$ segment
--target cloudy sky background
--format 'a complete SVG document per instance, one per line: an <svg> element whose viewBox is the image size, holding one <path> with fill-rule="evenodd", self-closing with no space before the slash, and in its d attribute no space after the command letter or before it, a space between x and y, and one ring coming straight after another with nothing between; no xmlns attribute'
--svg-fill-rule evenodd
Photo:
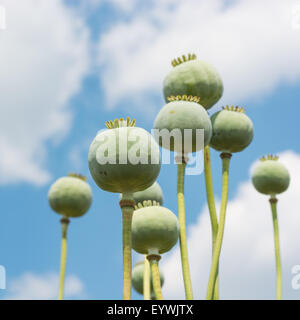
<svg viewBox="0 0 300 320"><path fill-rule="evenodd" d="M191 52L216 66L224 81L224 96L210 112L211 114L225 104L242 105L254 122L255 137L250 147L242 153L233 156L231 170L228 215L221 259L220 282L220 298L248 299L273 299L275 295L275 274L271 215L267 198L255 192L249 180L251 167L259 157L267 153L277 153L290 171L292 180L289 190L279 197L279 222L284 276L283 297L287 299L300 299L300 291L291 287L293 265L300 265L300 208L298 204L300 185L299 107L300 95L300 1L258 0L225 1L177 0L72 0L0 0L6 12L6 29L0 31L0 197L1 204L0 243L0 264L5 266L7 275L7 290L0 290L0 298L56 299L60 250L60 232L59 217L49 209L46 192L55 179L73 170L87 175L94 197L93 205L87 215L70 223L66 294L68 298L121 299L122 267L121 242L121 216L118 204L118 196L99 190L92 180L87 167L87 155L89 144L106 120L127 116L136 118L138 125L150 130L157 112L163 106L162 83L164 76L171 68L170 62L174 57ZM186 191L189 250L195 297L204 298L211 256L210 241L210 225L205 199L203 174L186 178ZM161 260L166 280L163 292L166 298L184 298L183 285L181 279L178 247ZM176 166L164 164L158 180L164 190L166 206L176 212ZM216 196L220 199L220 160L216 152L212 152Z"/></svg>

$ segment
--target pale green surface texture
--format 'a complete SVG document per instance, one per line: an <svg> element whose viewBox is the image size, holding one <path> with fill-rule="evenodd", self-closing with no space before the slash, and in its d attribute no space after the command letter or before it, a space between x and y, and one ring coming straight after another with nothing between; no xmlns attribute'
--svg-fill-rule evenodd
<svg viewBox="0 0 300 320"><path fill-rule="evenodd" d="M212 137L210 143L211 147L218 151L231 153L240 152L246 148L251 142L253 138L253 125L251 120L248 116L241 112L232 111L224 109L212 115L211 119L212 125Z"/></svg>
<svg viewBox="0 0 300 320"><path fill-rule="evenodd" d="M132 284L134 288L138 293L143 294L143 287L144 267L144 261L143 261L136 263L132 271ZM160 269L159 271L160 273L161 288L163 286L164 282L164 276ZM150 272L151 278L151 296L155 295L154 294L153 289L152 279L152 275Z"/></svg>
<svg viewBox="0 0 300 320"><path fill-rule="evenodd" d="M276 160L266 160L264 161L260 161L253 171L252 176L252 180L253 184L257 191L264 194L271 195L279 194L287 190L290 182L290 176L288 171L285 166Z"/></svg>
<svg viewBox="0 0 300 320"><path fill-rule="evenodd" d="M150 134L144 129L136 127L123 127L102 131L97 135L90 146L88 159L90 172L97 185L102 189L110 192L123 193L130 193L146 189L154 183L160 171L161 164L160 161L160 152L157 144ZM140 158L141 163L138 163ZM103 163L107 160L108 163Z"/></svg>
<svg viewBox="0 0 300 320"><path fill-rule="evenodd" d="M212 132L212 128L211 121L206 110L202 106L195 102L185 101L174 101L165 105L158 114L154 122L154 129L160 129L158 130L166 129L170 132L174 129L180 129L182 138L184 153L194 152L200 150L209 143ZM174 139L169 140L171 143L165 143L163 139L159 138L159 143L161 146L172 151L181 151L174 142ZM204 129L204 146L197 147L196 142L196 129ZM184 129L192 129L191 139L193 140L188 139L184 142L184 137L188 137L184 133ZM191 148L188 148L190 144ZM180 146L182 148L181 143Z"/></svg>
<svg viewBox="0 0 300 320"><path fill-rule="evenodd" d="M67 217L79 217L83 215L89 208L91 204L92 200L92 194L90 186L86 182L79 178L73 177L62 177L55 181L50 188L48 195L49 204L54 211L58 213Z"/></svg>
<svg viewBox="0 0 300 320"><path fill-rule="evenodd" d="M158 202L161 205L163 205L163 194L162 190L160 186L157 182L154 182L154 184L148 188L142 191L136 192L133 195L133 199L135 200L136 204L140 203L143 204L143 201L147 201L149 200Z"/></svg>
<svg viewBox="0 0 300 320"><path fill-rule="evenodd" d="M175 214L167 208L159 206L153 206L149 207L141 208L134 212L132 222L132 248L139 253L144 254L148 254L149 249L157 249L160 253L164 253L170 250L177 242L179 234L179 229L178 220Z"/></svg>
<svg viewBox="0 0 300 320"><path fill-rule="evenodd" d="M200 104L207 109L211 108L221 97L223 93L223 86L221 78L216 70L213 66L206 62L198 60L192 60L183 63L173 68L166 76L163 83L163 89L165 100L168 101L167 98L173 95L190 95L200 97Z"/></svg>

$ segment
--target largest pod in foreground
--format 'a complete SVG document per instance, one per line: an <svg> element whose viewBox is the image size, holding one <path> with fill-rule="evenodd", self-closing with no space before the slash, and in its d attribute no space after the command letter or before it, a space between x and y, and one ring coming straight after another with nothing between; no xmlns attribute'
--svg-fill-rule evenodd
<svg viewBox="0 0 300 320"><path fill-rule="evenodd" d="M154 182L159 174L161 165L160 160L160 152L157 144L150 134L145 130L135 126L135 121L124 120L122 119L118 121L107 123L108 130L102 131L97 135L90 146L88 159L90 172L97 185L102 189L110 192L121 193L131 193L143 190L151 186Z"/></svg>

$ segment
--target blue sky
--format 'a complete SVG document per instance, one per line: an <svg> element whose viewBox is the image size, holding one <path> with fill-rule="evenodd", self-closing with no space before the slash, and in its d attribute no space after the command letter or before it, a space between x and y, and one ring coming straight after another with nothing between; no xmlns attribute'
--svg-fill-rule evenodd
<svg viewBox="0 0 300 320"><path fill-rule="evenodd" d="M0 30L0 119L0 176L1 221L0 226L0 264L5 266L7 274L7 290L0 290L0 298L37 298L43 291L43 298L56 299L56 277L59 271L60 245L60 231L59 216L49 209L47 194L50 185L59 177L75 171L86 175L93 192L93 205L84 217L72 220L70 224L67 269L70 286L68 298L120 299L122 291L121 213L118 204L118 195L105 192L96 187L88 171L87 160L88 147L98 130L102 129L106 120L127 116L134 117L140 127L151 130L155 115L164 103L162 95L162 80L170 68L171 59L184 53L195 52L200 59L208 60L218 68L224 81L224 98L212 109L211 114L225 104L242 105L254 123L255 135L253 142L243 153L234 155L231 166L229 198L232 204L232 216L258 216L252 224L235 226L234 221L228 223L224 240L224 269L221 273L221 294L228 298L273 298L274 270L272 235L267 199L255 193L249 183L249 169L257 159L267 153L279 153L295 178L300 170L299 120L300 82L299 41L300 25L295 14L300 3L296 1L213 1L209 4L204 1L149 1L146 5L134 0L92 0L88 1L26 0L21 4L15 0L0 0L0 4L6 8L6 30ZM203 297L210 258L208 226L203 175L186 177L186 204L189 244L196 297ZM297 229L297 205L290 202L297 199L297 180L291 186L281 207L283 260L284 268L284 298L300 299L300 292L291 288L291 266L300 263ZM166 297L182 298L182 283L174 283L178 264L178 248L161 260L166 280L164 291ZM163 164L158 180L164 191L166 206L176 213L176 166ZM212 151L212 162L216 196L220 198L220 160L217 153ZM232 265L240 271L241 263L247 264L251 273L247 278L237 275ZM244 256L245 248L250 248L256 258ZM248 202L257 203L257 209L250 212ZM269 284L261 288L262 280ZM141 298L133 292L133 299ZM264 220L258 220L264 215L269 217ZM255 248L253 238L259 243ZM242 233L252 236L243 238Z"/></svg>

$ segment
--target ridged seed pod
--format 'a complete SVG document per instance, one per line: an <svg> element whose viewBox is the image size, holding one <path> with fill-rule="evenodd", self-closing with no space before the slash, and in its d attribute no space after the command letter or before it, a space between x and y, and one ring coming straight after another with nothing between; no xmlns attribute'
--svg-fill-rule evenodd
<svg viewBox="0 0 300 320"><path fill-rule="evenodd" d="M161 164L160 161L160 152L157 144L150 134L145 130L135 126L135 121L130 121L127 117L127 121L122 119L107 123L108 130L100 132L95 138L90 146L88 159L90 172L97 185L102 189L110 192L121 193L132 193L146 189L154 183L160 171Z"/></svg>
<svg viewBox="0 0 300 320"><path fill-rule="evenodd" d="M163 83L163 90L166 102L169 96L186 95L196 96L200 98L200 102L203 107L207 109L211 108L221 97L223 93L223 84L220 76L214 67L210 64L206 62L198 60L194 54L190 54L187 56L183 56L172 61L173 68L166 76Z"/></svg>
<svg viewBox="0 0 300 320"><path fill-rule="evenodd" d="M152 250L153 250L160 254L167 252L175 245L178 240L179 230L178 220L175 214L167 208L159 206L149 206L140 208L134 212L132 222L132 248L140 254L148 254Z"/></svg>
<svg viewBox="0 0 300 320"><path fill-rule="evenodd" d="M290 182L290 176L288 171L284 165L278 161L278 157L273 156L269 155L269 156L261 158L261 160L258 164L254 169L252 175L252 182L257 191L264 194L270 195L274 195L279 194L287 190Z"/></svg>
<svg viewBox="0 0 300 320"><path fill-rule="evenodd" d="M170 135L171 139L167 139L165 140L160 136L158 141L161 146L172 151L183 153L188 153L198 151L208 144L210 140L212 132L212 127L210 119L205 109L195 101L196 97L190 97L183 95L185 96L170 97L171 102L170 102L163 107L158 114L154 122L154 129L164 130L165 129L171 134L174 129L179 131L181 139L178 139L179 143L176 143L176 138L174 139L172 135ZM197 129L203 129L204 136L203 137L203 145L201 144L197 145ZM189 129L191 133L190 137L188 136L189 132L185 129Z"/></svg>
<svg viewBox="0 0 300 320"><path fill-rule="evenodd" d="M253 138L253 125L251 120L244 112L244 108L234 107L229 107L227 106L220 111L212 115L211 119L212 127L212 136L210 142L210 146L216 150L226 153L231 153L240 152L246 148L251 142Z"/></svg>
<svg viewBox="0 0 300 320"><path fill-rule="evenodd" d="M88 185L83 176L74 174L70 174L70 176L60 178L54 182L50 188L48 195L49 204L54 211L66 217L79 217L86 213L91 205L92 199L92 194L90 186Z"/></svg>

